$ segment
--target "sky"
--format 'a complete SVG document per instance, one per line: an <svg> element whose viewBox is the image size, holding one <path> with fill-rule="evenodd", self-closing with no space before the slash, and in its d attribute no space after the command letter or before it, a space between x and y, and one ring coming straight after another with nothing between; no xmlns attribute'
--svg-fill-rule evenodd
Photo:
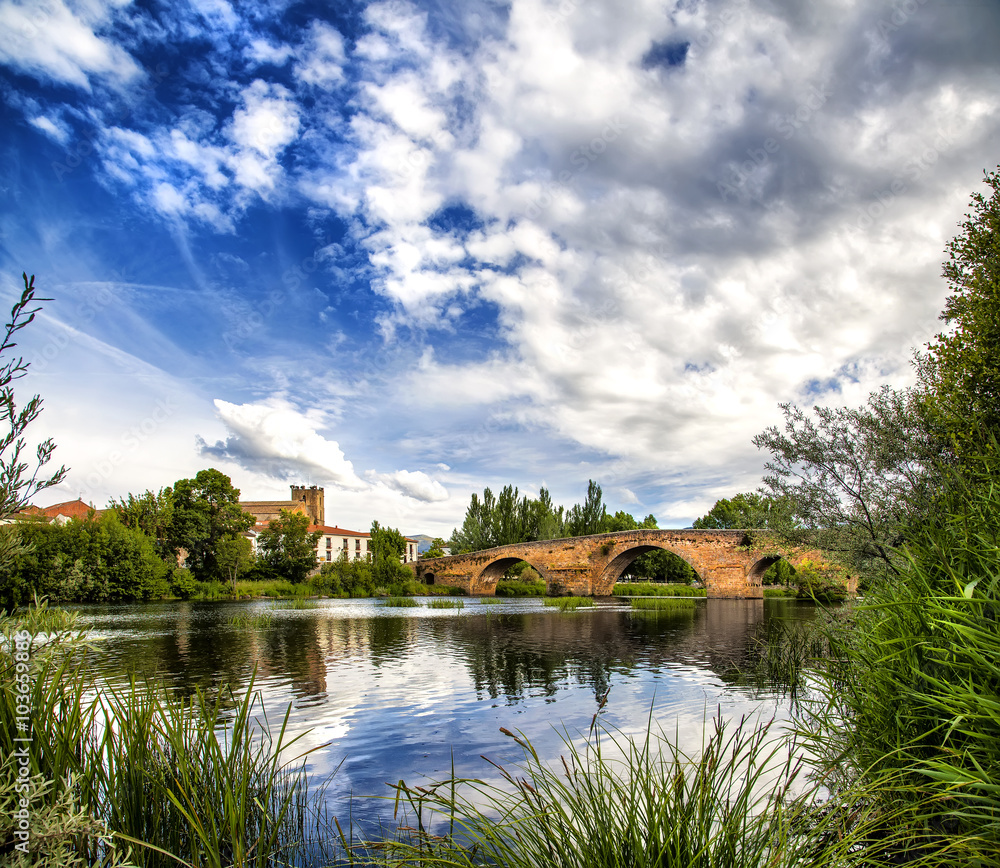
<svg viewBox="0 0 1000 868"><path fill-rule="evenodd" d="M54 439L67 479L35 498L39 506L80 497L99 506L216 467L229 475L245 499L287 499L290 483L324 486L327 523L365 531L374 519L407 532L448 536L461 523L472 492L512 484L533 497L545 485L557 503L583 502L589 478L601 482L609 509L655 515L661 527L686 527L722 497L758 488L765 458L750 441L782 418L778 404L856 406L880 386L912 383L912 354L942 329L944 248L1000 154L1000 5L996 0L574 0L326 2L194 0L0 0L0 87L3 93L0 175L0 303L12 304L26 270L48 301L17 347L31 366L16 395L41 394L45 407L29 434Z"/></svg>

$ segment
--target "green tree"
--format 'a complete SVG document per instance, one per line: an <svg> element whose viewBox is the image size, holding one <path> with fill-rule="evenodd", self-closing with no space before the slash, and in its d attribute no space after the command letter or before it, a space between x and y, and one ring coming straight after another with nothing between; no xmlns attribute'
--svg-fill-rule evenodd
<svg viewBox="0 0 1000 868"><path fill-rule="evenodd" d="M0 585L1 604L8 607L25 603L36 593L57 602L96 602L156 599L168 593L171 568L160 558L152 541L139 530L123 526L114 512L108 511L102 515L72 520L64 524L30 521L24 522L20 528L26 548L15 556Z"/></svg>
<svg viewBox="0 0 1000 868"><path fill-rule="evenodd" d="M429 549L423 553L419 555L420 559L434 558L446 556L444 550L447 546L447 543L441 538L434 538Z"/></svg>
<svg viewBox="0 0 1000 868"><path fill-rule="evenodd" d="M245 573L251 569L255 562L252 543L246 536L233 536L221 539L216 545L216 559L218 567L222 575L230 584L234 595L236 590L236 583L240 574Z"/></svg>
<svg viewBox="0 0 1000 868"><path fill-rule="evenodd" d="M310 517L304 513L282 510L279 519L273 520L258 536L258 556L262 571L272 576L286 579L294 583L301 583L317 567L316 548L317 541L322 535L322 531L309 532Z"/></svg>
<svg viewBox="0 0 1000 868"><path fill-rule="evenodd" d="M793 525L794 502L786 497L776 498L756 493L740 493L730 498L719 499L706 515L694 521L693 529L763 529L769 528L785 530Z"/></svg>
<svg viewBox="0 0 1000 868"><path fill-rule="evenodd" d="M372 554L372 568L374 580L377 586L387 588L412 576L402 563L406 548L406 540L398 530L386 527L381 527L377 521L373 521L370 534L369 548Z"/></svg>
<svg viewBox="0 0 1000 868"><path fill-rule="evenodd" d="M19 331L31 324L40 309L37 304L51 299L35 297L34 274L30 278L23 272L24 291L11 310L10 321L5 324L0 349L0 462L0 519L5 519L22 510L36 493L61 482L67 472L65 467L61 467L49 476L42 472L51 459L55 446L50 438L37 445L33 459L26 458L25 431L42 411L42 400L36 393L18 410L12 383L26 375L29 365L22 357L10 354L17 344L14 338ZM8 567L22 546L16 524L0 525L0 573Z"/></svg>
<svg viewBox="0 0 1000 868"><path fill-rule="evenodd" d="M239 505L239 490L233 487L230 478L218 470L210 468L198 472L194 478L178 480L173 487L173 514L170 547L186 551L186 565L199 581L223 580L225 575L217 560L217 547L220 541L237 537L254 525L254 516L243 512Z"/></svg>
<svg viewBox="0 0 1000 868"><path fill-rule="evenodd" d="M603 532L607 518L607 512L604 504L601 486L593 480L588 480L588 486L586 498L584 503L575 505L569 510L566 520L566 527L568 535L572 537L590 535Z"/></svg>
<svg viewBox="0 0 1000 868"><path fill-rule="evenodd" d="M971 196L971 210L960 225L961 231L946 246L948 257L942 272L950 290L941 318L950 328L928 345L928 355L921 360L929 406L934 421L958 449L990 432L997 434L1000 429L1000 170L984 173L984 182L991 191L988 197L976 192Z"/></svg>
<svg viewBox="0 0 1000 868"><path fill-rule="evenodd" d="M131 493L120 501L110 500L109 507L115 511L121 523L126 526L143 531L155 543L160 554L165 559L176 560L177 552L173 545L172 525L173 511L173 490L169 488L161 488L159 492L147 491L138 495Z"/></svg>
<svg viewBox="0 0 1000 868"><path fill-rule="evenodd" d="M896 390L886 387L870 396L866 405L859 408L813 408L812 415L791 404L779 405L786 419L782 430L773 425L752 440L757 447L770 452L763 484L774 500L789 503L797 524L782 531L793 542L812 544L828 553L851 572L874 577L897 573L900 561L899 548L913 519L926 512L939 477L936 467L941 443L929 429L922 409L924 397L920 390Z"/></svg>

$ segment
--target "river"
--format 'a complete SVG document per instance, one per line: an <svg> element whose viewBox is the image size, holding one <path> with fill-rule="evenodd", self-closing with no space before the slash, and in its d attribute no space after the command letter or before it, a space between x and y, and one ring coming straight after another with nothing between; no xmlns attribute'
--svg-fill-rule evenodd
<svg viewBox="0 0 1000 868"><path fill-rule="evenodd" d="M720 711L726 718L786 718L787 706L773 693L750 692L731 678L732 667L744 659L755 631L769 618L812 618L813 606L793 601L697 600L694 611L670 615L634 614L624 600L599 600L594 608L561 613L532 598L489 604L466 598L463 609L434 609L422 598L416 608L388 608L373 600L318 600L313 608L295 609L268 602L159 603L78 607L82 625L90 629L99 650L94 660L100 677L109 684L121 684L132 674L157 676L174 693L231 688L239 693L253 676L273 728L290 705L289 729L303 736L300 747L318 748L308 759L310 777L327 782L326 799L331 810L343 816L351 798L355 818L390 812L369 797L390 795L390 783L421 784L455 774L487 778L494 772L482 755L501 763L520 760L521 751L499 728L525 733L542 756L557 758L564 737L577 738L588 729L601 699L608 697L600 716L604 725L632 735L644 732L649 720L693 750L700 744L705 721ZM261 623L240 626L232 619L269 610Z"/></svg>

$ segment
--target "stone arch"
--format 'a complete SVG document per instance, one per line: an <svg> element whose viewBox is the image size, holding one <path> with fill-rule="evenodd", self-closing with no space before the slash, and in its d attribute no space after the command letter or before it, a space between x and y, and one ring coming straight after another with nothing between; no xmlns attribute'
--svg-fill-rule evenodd
<svg viewBox="0 0 1000 868"><path fill-rule="evenodd" d="M705 581L697 565L688 558L666 545L644 544L636 544L616 555L606 566L592 588L593 596L610 596L616 583L629 565L641 555L651 551L663 550L669 552L687 563L696 573L701 581Z"/></svg>
<svg viewBox="0 0 1000 868"><path fill-rule="evenodd" d="M790 565L794 573L795 568L785 556L778 554L762 557L752 564L747 571L746 579L749 584L755 587L760 587L762 583L762 579L765 572L776 563L783 560Z"/></svg>
<svg viewBox="0 0 1000 868"><path fill-rule="evenodd" d="M503 576L508 568L522 561L526 561L543 579L546 583L547 589L552 584L548 571L531 561L521 556L502 556L488 563L471 580L469 593L473 595L481 594L488 595L493 594L497 583Z"/></svg>
<svg viewBox="0 0 1000 868"><path fill-rule="evenodd" d="M418 580L427 585L435 585L435 574L430 571L424 571L418 576Z"/></svg>

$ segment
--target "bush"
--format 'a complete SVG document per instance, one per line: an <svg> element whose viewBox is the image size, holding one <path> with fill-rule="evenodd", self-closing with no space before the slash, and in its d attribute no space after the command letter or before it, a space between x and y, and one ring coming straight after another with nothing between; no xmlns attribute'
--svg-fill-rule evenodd
<svg viewBox="0 0 1000 868"><path fill-rule="evenodd" d="M495 590L495 595L499 597L527 597L536 596L541 597L545 595L546 591L546 585L544 581L499 580Z"/></svg>
<svg viewBox="0 0 1000 868"><path fill-rule="evenodd" d="M614 596L649 596L672 597L704 597L707 593L704 588L695 588L688 585L676 584L644 583L638 583L618 582L612 592Z"/></svg>
<svg viewBox="0 0 1000 868"><path fill-rule="evenodd" d="M177 567L172 572L170 583L170 590L173 595L183 600L191 599L198 591L198 583L189 570L183 568Z"/></svg>
<svg viewBox="0 0 1000 868"><path fill-rule="evenodd" d="M823 604L843 601L847 596L847 588L829 571L822 571L813 561L805 560L795 569L794 578L798 585L797 596L803 599L810 599Z"/></svg>

